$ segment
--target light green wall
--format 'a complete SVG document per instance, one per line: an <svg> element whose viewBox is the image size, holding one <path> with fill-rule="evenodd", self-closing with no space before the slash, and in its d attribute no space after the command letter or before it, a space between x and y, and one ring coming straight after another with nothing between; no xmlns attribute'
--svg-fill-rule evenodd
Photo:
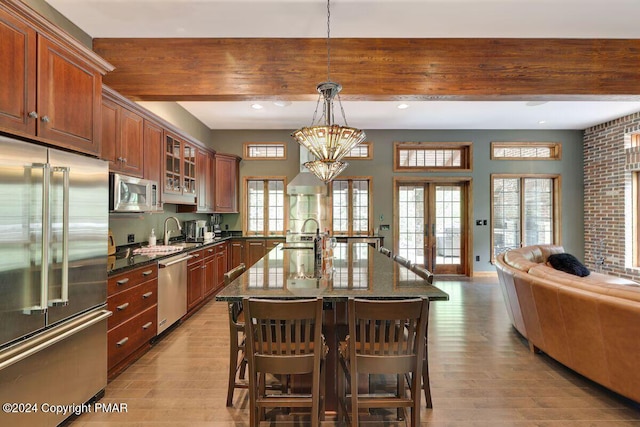
<svg viewBox="0 0 640 427"><path fill-rule="evenodd" d="M567 251L581 257L584 251L583 228L583 202L582 131L493 130L367 130L367 139L373 142L375 159L351 161L343 176L373 176L374 227L383 224L393 225L393 177L450 176L470 176L472 180L473 206L473 225L476 219L490 220L490 174L495 173L546 173L561 174L561 191L562 243ZM393 141L453 141L473 143L473 171L469 173L393 173ZM243 142L287 142L288 156L287 161L242 161L240 167L241 181L244 176L259 176L286 175L289 182L299 171L299 156L298 145L290 136L290 130L215 131L211 132L211 146L218 151L242 155ZM562 161L490 161L490 145L491 141L550 141L562 143ZM473 259L480 255L480 261L473 264L474 271L495 271L490 262L490 226L473 226ZM223 223L229 224L230 229L238 230L242 228L240 215L225 215ZM392 231L380 231L385 238L385 246L393 247Z"/></svg>
<svg viewBox="0 0 640 427"><path fill-rule="evenodd" d="M92 49L92 38L86 33L78 27L43 0L20 0L29 6L51 22L69 33L81 43L90 49Z"/></svg>

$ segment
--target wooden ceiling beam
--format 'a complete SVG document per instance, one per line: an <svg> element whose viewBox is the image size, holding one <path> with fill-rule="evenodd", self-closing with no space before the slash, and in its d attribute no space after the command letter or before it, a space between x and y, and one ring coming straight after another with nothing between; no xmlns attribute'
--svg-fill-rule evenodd
<svg viewBox="0 0 640 427"><path fill-rule="evenodd" d="M432 100L449 99L472 100L520 99L557 100L591 99L640 100L640 40L632 39L331 39L331 80L339 82L344 88L341 94L342 100ZM315 84L327 80L327 62L326 39L270 39L266 38L220 39L169 38L165 39L118 39L96 38L94 42L94 50L117 68L104 78L105 83L121 93L135 100L198 101L227 101L260 99L316 100Z"/></svg>

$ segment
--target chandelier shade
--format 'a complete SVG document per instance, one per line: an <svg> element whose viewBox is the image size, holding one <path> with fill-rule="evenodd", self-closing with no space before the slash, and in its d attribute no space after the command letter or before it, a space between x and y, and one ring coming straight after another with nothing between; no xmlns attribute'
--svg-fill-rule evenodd
<svg viewBox="0 0 640 427"><path fill-rule="evenodd" d="M295 131L292 135L297 142L305 148L318 159L328 161L339 161L344 157L356 146L366 138L364 131L354 128L341 126L335 125L323 125L301 128Z"/></svg>
<svg viewBox="0 0 640 427"><path fill-rule="evenodd" d="M305 167L306 167L323 182L328 183L341 173L348 165L348 163L339 161L330 161L317 160L304 163Z"/></svg>

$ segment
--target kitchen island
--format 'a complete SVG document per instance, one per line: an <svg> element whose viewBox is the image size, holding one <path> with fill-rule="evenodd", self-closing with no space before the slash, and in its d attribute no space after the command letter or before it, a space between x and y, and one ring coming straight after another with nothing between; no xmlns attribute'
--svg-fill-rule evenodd
<svg viewBox="0 0 640 427"><path fill-rule="evenodd" d="M350 297L387 300L420 297L425 297L432 301L445 301L449 299L449 295L431 284L407 268L380 253L368 243L360 242L337 243L333 251L333 258L325 269L326 273L319 278L313 277L313 248L309 246L284 244L279 244L243 274L229 284L216 295L216 300L231 303L240 301L244 298L296 299L322 297L324 302L324 318L323 331L329 347L326 363L326 410L332 412L337 408L336 388L338 329L347 323L346 302Z"/></svg>
<svg viewBox="0 0 640 427"><path fill-rule="evenodd" d="M326 273L316 279L313 274L313 249L309 246L287 247L286 244L279 244L243 274L220 291L216 296L217 301L240 301L244 298L263 298L294 299L316 297L322 297L325 302L344 302L350 297L374 299L396 299L416 297L426 297L432 300L448 300L448 295L408 269L380 253L367 243L357 242L337 243L333 251L332 267L325 268Z"/></svg>

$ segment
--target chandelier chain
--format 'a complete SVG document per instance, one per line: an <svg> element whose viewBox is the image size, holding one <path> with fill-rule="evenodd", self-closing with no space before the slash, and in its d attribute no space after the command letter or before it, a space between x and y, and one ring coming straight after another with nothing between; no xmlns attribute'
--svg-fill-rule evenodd
<svg viewBox="0 0 640 427"><path fill-rule="evenodd" d="M327 39L326 43L327 47L327 81L331 81L330 76L330 60L331 56L330 37L330 16L331 18L330 9L330 0L327 0Z"/></svg>

